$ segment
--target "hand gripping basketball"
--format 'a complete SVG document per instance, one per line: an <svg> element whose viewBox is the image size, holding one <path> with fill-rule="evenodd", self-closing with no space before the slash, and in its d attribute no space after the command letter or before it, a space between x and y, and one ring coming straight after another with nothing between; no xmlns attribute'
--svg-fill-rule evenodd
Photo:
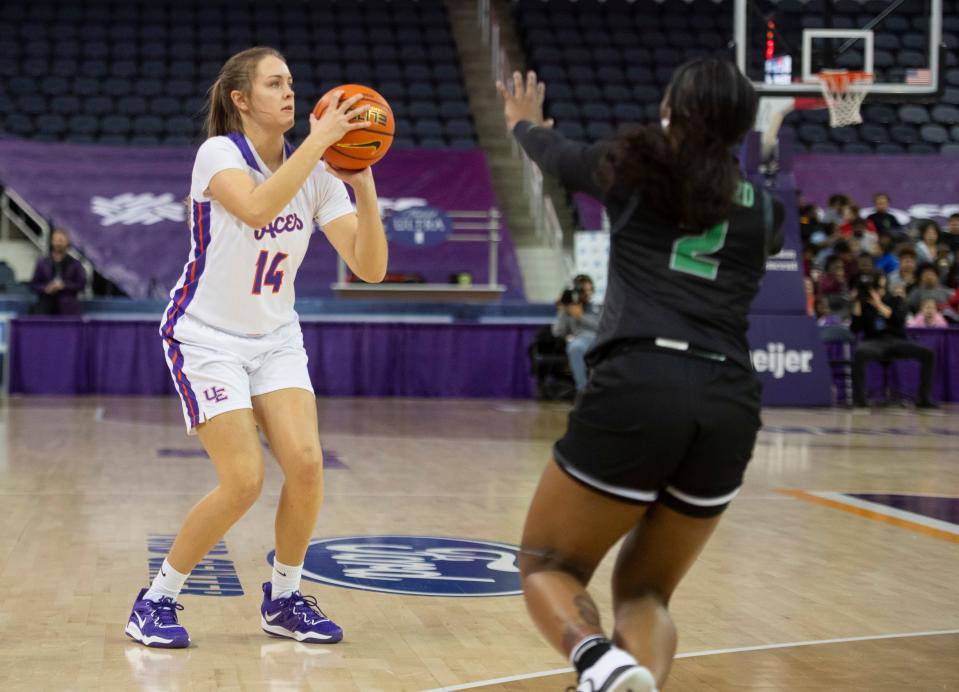
<svg viewBox="0 0 959 692"><path fill-rule="evenodd" d="M321 98L314 109L313 114L321 123L327 117L332 117L340 128L340 135L326 151L322 157L334 167L347 170L362 170L383 158L392 143L395 130L395 123L392 111L385 99L373 89L360 85L349 84L334 88ZM336 115L330 115L332 103L338 103Z"/></svg>
<svg viewBox="0 0 959 692"><path fill-rule="evenodd" d="M310 134L317 134L327 141L334 143L338 142L350 131L363 128L365 124L359 117L370 108L367 104L353 109L354 105L362 99L362 95L358 94L344 99L342 90L336 90L325 95L316 106L310 116ZM327 108L330 102L337 103L333 108Z"/></svg>

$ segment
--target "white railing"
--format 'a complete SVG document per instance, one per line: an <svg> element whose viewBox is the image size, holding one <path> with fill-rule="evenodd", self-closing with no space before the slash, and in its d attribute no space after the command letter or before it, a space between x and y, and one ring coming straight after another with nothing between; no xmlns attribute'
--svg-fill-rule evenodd
<svg viewBox="0 0 959 692"><path fill-rule="evenodd" d="M571 253L563 252L564 242L563 232L551 199L544 192L542 171L510 137L513 153L521 163L524 190L529 200L529 209L537 239L544 245L560 253L565 268L571 268L573 264ZM490 0L477 0L477 12L484 44L488 44L490 51L490 71L494 80L501 80L508 89L512 86L512 67L500 40L500 25Z"/></svg>
<svg viewBox="0 0 959 692"><path fill-rule="evenodd" d="M377 284L375 288L363 288L366 284L355 284L348 281L348 269L342 258L338 257L337 268L337 283L332 287L340 292L347 289L368 290L389 290L418 292L457 291L486 291L494 293L502 293L507 288L499 283L498 274L499 245L501 240L501 213L496 207L485 210L461 210L445 211L452 222L453 230L446 242L481 242L487 244L487 283L475 283L463 286L452 284Z"/></svg>

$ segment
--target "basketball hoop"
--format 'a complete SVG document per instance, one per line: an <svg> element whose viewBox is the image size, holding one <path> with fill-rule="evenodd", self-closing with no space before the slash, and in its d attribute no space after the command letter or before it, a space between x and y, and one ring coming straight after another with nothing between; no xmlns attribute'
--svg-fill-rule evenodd
<svg viewBox="0 0 959 692"><path fill-rule="evenodd" d="M835 128L862 123L860 107L868 91L868 87L873 81L873 74L868 72L855 72L844 70L824 70L818 74L823 96L830 113L830 126Z"/></svg>

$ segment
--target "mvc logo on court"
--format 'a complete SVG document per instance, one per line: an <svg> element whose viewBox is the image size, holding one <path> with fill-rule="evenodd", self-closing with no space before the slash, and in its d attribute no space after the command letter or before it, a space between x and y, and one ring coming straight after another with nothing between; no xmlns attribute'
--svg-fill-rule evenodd
<svg viewBox="0 0 959 692"><path fill-rule="evenodd" d="M519 550L517 546L493 542L439 537L384 535L378 536L344 537L314 540L308 546L302 577L309 580L354 589L411 595L465 597L516 595L522 593L517 562ZM266 558L272 564L274 552Z"/></svg>

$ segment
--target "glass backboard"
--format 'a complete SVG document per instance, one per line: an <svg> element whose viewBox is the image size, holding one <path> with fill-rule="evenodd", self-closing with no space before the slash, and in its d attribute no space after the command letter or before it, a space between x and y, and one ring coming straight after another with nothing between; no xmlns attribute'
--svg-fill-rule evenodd
<svg viewBox="0 0 959 692"><path fill-rule="evenodd" d="M944 50L942 0L870 0L863 2L855 0L734 0L734 35L737 63L762 96L807 96L820 94L819 71L841 69L874 73L873 83L867 87L871 95L902 99L930 97L938 93L943 62L955 58L957 50ZM956 41L959 37L947 33L945 39Z"/></svg>

